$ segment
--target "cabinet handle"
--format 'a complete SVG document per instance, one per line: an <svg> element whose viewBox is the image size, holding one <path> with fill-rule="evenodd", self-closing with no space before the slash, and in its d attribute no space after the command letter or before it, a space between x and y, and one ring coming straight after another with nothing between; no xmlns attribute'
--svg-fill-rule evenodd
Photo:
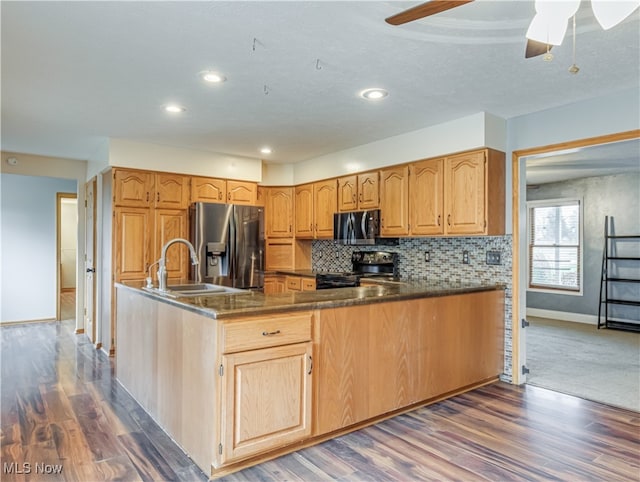
<svg viewBox="0 0 640 482"><path fill-rule="evenodd" d="M313 231L313 224L310 224L310 231Z"/></svg>
<svg viewBox="0 0 640 482"><path fill-rule="evenodd" d="M359 196L359 201L362 202L363 200L363 196L361 192Z"/></svg>
<svg viewBox="0 0 640 482"><path fill-rule="evenodd" d="M312 373L313 363L312 357L313 356L309 355L309 369L307 373L309 376Z"/></svg>
<svg viewBox="0 0 640 482"><path fill-rule="evenodd" d="M227 196L227 199L230 200L231 200L231 192L229 192Z"/></svg>
<svg viewBox="0 0 640 482"><path fill-rule="evenodd" d="M160 196L158 191L157 193L157 202L161 201L160 200Z"/></svg>
<svg viewBox="0 0 640 482"><path fill-rule="evenodd" d="M220 190L219 195L219 200L222 200L222 193Z"/></svg>
<svg viewBox="0 0 640 482"><path fill-rule="evenodd" d="M381 226L384 227L384 218L381 218Z"/></svg>
<svg viewBox="0 0 640 482"><path fill-rule="evenodd" d="M352 196L352 201L355 202L356 202L356 196L355 192Z"/></svg>
<svg viewBox="0 0 640 482"><path fill-rule="evenodd" d="M452 215L448 214L447 219L447 224L450 226L451 225L450 220L451 216Z"/></svg>
<svg viewBox="0 0 640 482"><path fill-rule="evenodd" d="M272 332L268 332L266 331L262 332L262 336L273 336L281 333L281 331L279 330L277 330Z"/></svg>
<svg viewBox="0 0 640 482"><path fill-rule="evenodd" d="M150 194L148 191L146 194L146 201L149 202L150 198Z"/></svg>
<svg viewBox="0 0 640 482"><path fill-rule="evenodd" d="M291 223L289 226L289 232L291 232L292 228Z"/></svg>
<svg viewBox="0 0 640 482"><path fill-rule="evenodd" d="M437 220L437 225L440 226L441 220L441 215L438 215Z"/></svg>

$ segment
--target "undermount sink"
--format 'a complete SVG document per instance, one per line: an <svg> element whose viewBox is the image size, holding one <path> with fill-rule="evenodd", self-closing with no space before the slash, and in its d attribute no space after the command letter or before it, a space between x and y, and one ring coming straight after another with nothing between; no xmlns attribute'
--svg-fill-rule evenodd
<svg viewBox="0 0 640 482"><path fill-rule="evenodd" d="M165 296L176 298L183 297L208 295L219 294L227 294L243 292L243 290L224 286L206 283L201 283L197 284L188 284L168 285L166 291L162 291L155 287L149 288L144 286L144 290Z"/></svg>

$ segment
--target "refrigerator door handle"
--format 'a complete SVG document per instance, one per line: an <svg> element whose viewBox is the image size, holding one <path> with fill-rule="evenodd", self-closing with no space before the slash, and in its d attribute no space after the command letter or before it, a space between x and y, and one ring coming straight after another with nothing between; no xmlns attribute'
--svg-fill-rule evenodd
<svg viewBox="0 0 640 482"><path fill-rule="evenodd" d="M230 217L229 224L229 232L228 243L227 247L229 259L229 270L228 277L231 282L231 286L236 286L237 257L236 246L236 241L237 237L236 232L236 214L235 209Z"/></svg>

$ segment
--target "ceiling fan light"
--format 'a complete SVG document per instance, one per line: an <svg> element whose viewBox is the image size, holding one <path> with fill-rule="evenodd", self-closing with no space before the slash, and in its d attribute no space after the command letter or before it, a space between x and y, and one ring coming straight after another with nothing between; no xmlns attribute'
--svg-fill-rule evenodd
<svg viewBox="0 0 640 482"><path fill-rule="evenodd" d="M566 33L568 22L568 18L550 17L546 15L536 14L533 19L527 31L526 38L546 44L555 45L561 45Z"/></svg>
<svg viewBox="0 0 640 482"><path fill-rule="evenodd" d="M591 1L593 13L601 27L605 30L607 30L617 25L630 15L640 6L640 0L593 0Z"/></svg>
<svg viewBox="0 0 640 482"><path fill-rule="evenodd" d="M579 7L581 0L535 0L535 6L536 12L539 14L548 16L554 18L561 18L568 19L576 13Z"/></svg>

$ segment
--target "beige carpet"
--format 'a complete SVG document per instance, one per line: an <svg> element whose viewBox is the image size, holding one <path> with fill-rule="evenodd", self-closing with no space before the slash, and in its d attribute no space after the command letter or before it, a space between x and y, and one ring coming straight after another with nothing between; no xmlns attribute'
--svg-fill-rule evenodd
<svg viewBox="0 0 640 482"><path fill-rule="evenodd" d="M604 329L598 330L594 325L590 325L531 317L527 317L531 324L527 332L527 365L530 370L527 383L544 388L619 407L640 411L640 333Z"/></svg>

